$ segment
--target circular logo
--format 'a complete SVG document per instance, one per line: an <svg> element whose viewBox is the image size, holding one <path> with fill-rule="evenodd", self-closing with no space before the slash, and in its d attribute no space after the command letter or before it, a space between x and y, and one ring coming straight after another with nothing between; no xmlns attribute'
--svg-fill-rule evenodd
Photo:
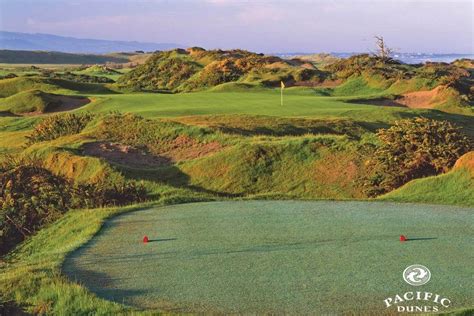
<svg viewBox="0 0 474 316"><path fill-rule="evenodd" d="M411 265L406 268L403 273L403 279L409 284L415 286L420 286L425 284L428 283L431 277L431 273L429 269L423 265L415 264L416 265Z"/></svg>

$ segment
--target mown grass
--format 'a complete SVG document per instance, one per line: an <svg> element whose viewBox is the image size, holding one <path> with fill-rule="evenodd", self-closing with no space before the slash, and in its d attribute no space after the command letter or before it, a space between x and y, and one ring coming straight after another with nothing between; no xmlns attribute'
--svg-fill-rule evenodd
<svg viewBox="0 0 474 316"><path fill-rule="evenodd" d="M84 107L84 110L95 112L105 112L117 110L134 113L148 117L172 117L198 115L239 114L280 116L287 117L347 118L355 120L374 122L390 122L403 117L416 115L428 111L401 108L373 106L369 105L345 103L343 99L331 97L323 97L315 95L309 95L305 92L297 91L285 94L283 107L280 103L279 90L266 90L261 92L249 92L245 93L233 92L221 92L217 93L201 92L182 94L158 94L144 93L111 95L106 97L95 95L98 101Z"/></svg>
<svg viewBox="0 0 474 316"><path fill-rule="evenodd" d="M122 213L147 208L154 205L204 201L209 201L215 199L205 194L198 194L185 189L176 189L172 187L161 186L161 201L118 208L111 208L69 211L58 221L43 229L23 243L15 250L8 255L0 265L0 299L5 302L12 301L33 314L62 315L109 315L113 314L146 315L153 313L152 311L140 312L136 309L98 298L82 285L72 281L63 275L62 270L63 263L68 253L82 246L96 234L109 217Z"/></svg>
<svg viewBox="0 0 474 316"><path fill-rule="evenodd" d="M470 223L473 209L465 208L410 204L354 202L250 201L228 201L215 203L194 203L155 208L124 214L113 219L83 248L67 257L63 267L66 274L81 281L100 297L140 307L162 309L174 312L233 313L360 314L393 313L394 309L386 309L383 302L386 297L414 289L401 279L402 270L415 262L427 265L433 273L432 281L422 289L452 298L454 309L470 307L473 286L469 281L469 254L472 249ZM400 243L397 236L405 233L412 241ZM147 246L140 243L144 233L152 240Z"/></svg>

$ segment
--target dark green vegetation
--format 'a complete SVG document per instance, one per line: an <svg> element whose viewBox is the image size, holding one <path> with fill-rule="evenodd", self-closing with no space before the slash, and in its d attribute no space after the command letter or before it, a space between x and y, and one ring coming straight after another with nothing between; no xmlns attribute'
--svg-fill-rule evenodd
<svg viewBox="0 0 474 316"><path fill-rule="evenodd" d="M471 223L473 219L473 209L427 205L355 202L235 201L215 203L196 203L143 210L119 216L111 220L89 244L71 255L64 264L65 273L85 286L102 298L134 306L182 312L333 314L373 312L381 314L389 312L382 303L386 296L414 289L400 279L404 268L414 262L428 262L434 277L423 289L456 298L456 309L470 306L473 287L470 277L470 262L468 253L473 252ZM401 231L412 238L428 238L402 243L396 239ZM151 242L146 245L139 243L143 234L148 234ZM368 257L385 259L367 261Z"/></svg>
<svg viewBox="0 0 474 316"><path fill-rule="evenodd" d="M34 170L27 164L5 170L4 176L14 176L15 170L22 170L23 180L38 176L39 182L53 179L72 189L78 200L85 193L84 204L59 205L54 185L41 199L18 195L21 209L7 214L21 216L15 222L32 215L25 227L35 234L8 256L6 267L0 267L7 277L0 286L2 297L31 311L62 314L122 312L125 307L98 298L61 276L60 267L67 253L87 241L99 228L101 221L118 210L105 209L66 212L71 208L128 203L146 198L160 204L175 204L200 201L240 199L366 199L375 194L378 199L473 206L472 152L461 155L470 149L474 133L470 85L472 65L463 60L454 63L411 66L364 56L322 64L264 56L243 51L210 51L194 48L154 54L145 65L130 69L117 69L102 65L74 67L21 68L5 69L0 74L10 78L0 79L0 151L2 158L7 154L20 161L42 161ZM35 213L28 210L35 203L55 206L58 211ZM129 190L140 194L119 202L114 194ZM403 158L403 168L393 162L388 169L379 168L382 161ZM285 81L284 106L280 106L279 80ZM48 105L49 99L62 101L60 105ZM96 193L98 185L111 191ZM71 100L84 100L88 102L72 104ZM147 57L142 54L137 61L143 62ZM197 91L192 93L173 93L178 91ZM74 111L58 115L56 111Z"/></svg>
<svg viewBox="0 0 474 316"><path fill-rule="evenodd" d="M420 178L448 171L460 156L474 149L474 143L458 129L446 121L435 121L424 118L416 118L418 119L397 121L391 128L380 130L377 134L382 144L377 148L369 162L371 173L366 183L368 196L376 196L393 190L413 179Z"/></svg>

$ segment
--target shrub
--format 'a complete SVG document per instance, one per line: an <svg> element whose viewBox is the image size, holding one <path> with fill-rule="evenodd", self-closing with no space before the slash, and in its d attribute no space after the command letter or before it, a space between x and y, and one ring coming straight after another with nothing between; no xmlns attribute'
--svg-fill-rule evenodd
<svg viewBox="0 0 474 316"><path fill-rule="evenodd" d="M146 192L143 186L132 182L125 182L108 185L104 183L75 184L67 179L52 173L36 162L20 161L10 161L0 167L0 254L5 254L18 243L33 234L43 226L53 222L69 209L76 208L99 207L128 204L145 200Z"/></svg>
<svg viewBox="0 0 474 316"><path fill-rule="evenodd" d="M399 120L391 128L380 130L377 135L382 144L375 151L373 156L368 163L371 173L364 182L365 190L369 196L374 196L388 192L404 184L413 179L445 172L451 168L459 157L473 148L472 141L467 137L456 127L447 121L440 121L423 118Z"/></svg>
<svg viewBox="0 0 474 316"><path fill-rule="evenodd" d="M28 144L44 141L56 139L62 136L71 135L79 133L83 130L88 123L92 120L93 116L92 114L86 113L80 114L68 113L58 115L50 116L44 119L38 124L35 127L32 133L27 137L28 141Z"/></svg>

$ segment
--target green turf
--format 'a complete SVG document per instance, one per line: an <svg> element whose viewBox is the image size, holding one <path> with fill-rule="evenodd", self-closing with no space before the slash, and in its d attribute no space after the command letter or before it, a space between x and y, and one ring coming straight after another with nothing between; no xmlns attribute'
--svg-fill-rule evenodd
<svg viewBox="0 0 474 316"><path fill-rule="evenodd" d="M40 90L33 89L21 92L11 96L4 99L0 99L0 111L8 111L15 114L19 114L33 112L43 113L48 111L61 104L56 95L44 92Z"/></svg>
<svg viewBox="0 0 474 316"><path fill-rule="evenodd" d="M381 200L401 202L433 203L440 204L453 204L470 206L474 206L474 176L468 170L462 169L457 169L441 175L418 179L409 182L400 188L380 197Z"/></svg>
<svg viewBox="0 0 474 316"><path fill-rule="evenodd" d="M150 117L165 117L212 114L245 114L283 116L343 117L366 121L389 121L416 113L427 112L401 108L385 107L347 103L340 99L332 97L323 97L315 95L308 95L307 91L297 91L285 94L283 107L280 103L280 95L278 90L269 90L265 91L240 93L236 92L221 92L217 93L203 92L180 94L159 94L145 93L112 95L105 97L98 96L99 100L84 109L96 112L105 112L117 110L124 112L131 112Z"/></svg>
<svg viewBox="0 0 474 316"><path fill-rule="evenodd" d="M454 302L452 310L471 306L473 289L472 274L473 232L472 228L473 208L465 208L425 205L357 202L238 201L229 202L188 204L155 208L125 214L110 220L90 242L67 258L62 270L102 298L146 308L160 308L172 311L259 313L329 314L371 311L375 313L390 312L384 308L383 298L407 291L419 290L443 294ZM407 266L416 263L426 265L432 272L431 282L416 289L402 281L402 272ZM419 239L401 243L397 240L400 234ZM140 242L145 233L153 241L145 245Z"/></svg>

